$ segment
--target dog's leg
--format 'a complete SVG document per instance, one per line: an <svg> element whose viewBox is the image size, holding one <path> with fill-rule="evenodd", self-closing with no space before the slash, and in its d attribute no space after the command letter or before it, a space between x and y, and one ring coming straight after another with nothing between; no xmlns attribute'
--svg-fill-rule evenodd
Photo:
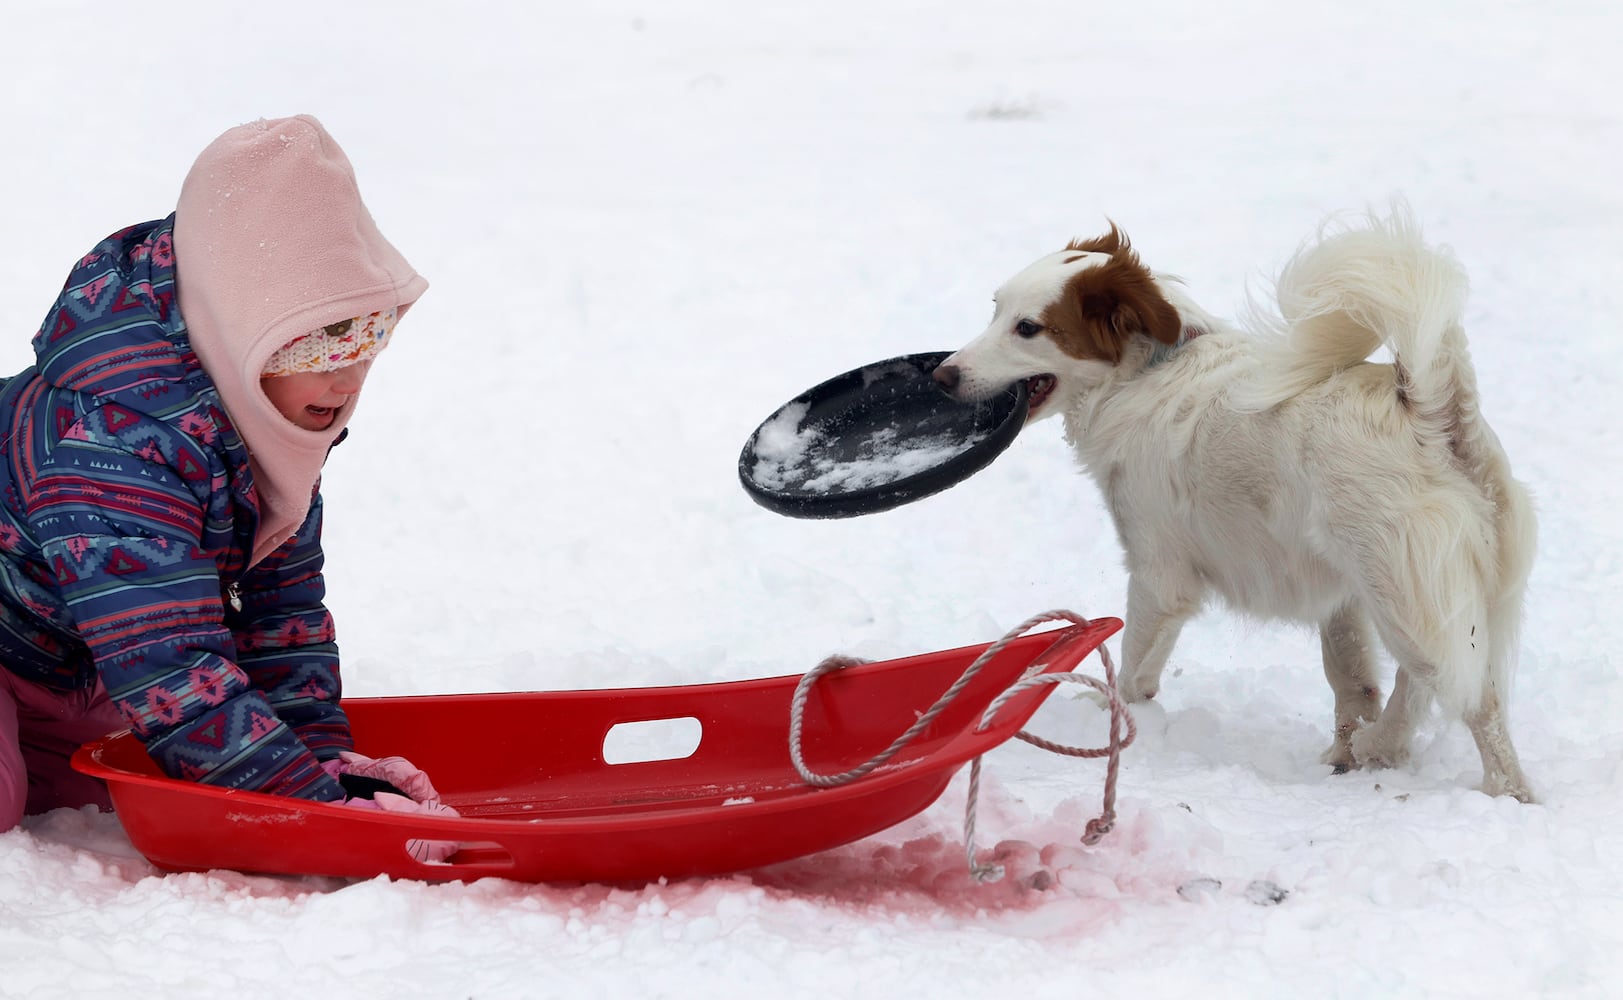
<svg viewBox="0 0 1623 1000"><path fill-rule="evenodd" d="M1484 692L1480 709L1467 715L1465 720L1481 756L1484 773L1482 791L1492 796L1509 795L1524 803L1535 802L1534 796L1521 769L1518 756L1511 741L1502 706L1495 692L1491 689Z"/></svg>
<svg viewBox="0 0 1623 1000"><path fill-rule="evenodd" d="M1413 683L1413 670L1400 662L1394 681L1393 689L1384 709L1376 720L1352 733L1350 745L1357 766L1377 768L1398 766L1408 762L1418 708L1430 703L1423 686L1415 687Z"/></svg>
<svg viewBox="0 0 1623 1000"><path fill-rule="evenodd" d="M1428 701L1425 682L1411 687L1414 670L1400 664L1391 697L1379 720L1353 734L1352 749L1359 764L1368 767L1397 766L1407 761L1416 712ZM1501 703L1492 689L1483 693L1481 706L1464 717L1481 757L1484 774L1481 791L1492 796L1507 795L1528 803L1535 801L1511 740Z"/></svg>
<svg viewBox="0 0 1623 1000"><path fill-rule="evenodd" d="M1382 635L1399 664L1392 694L1378 720L1352 734L1351 749L1360 767L1397 766L1407 761L1416 717L1427 708L1438 686L1439 672L1429 659L1423 657L1416 646L1383 630ZM1481 790L1492 796L1507 795L1525 803L1535 801L1510 738L1503 708L1489 669L1482 678L1483 688L1477 708L1450 713L1461 714L1479 750L1484 774Z"/></svg>
<svg viewBox="0 0 1623 1000"><path fill-rule="evenodd" d="M1358 604L1349 603L1336 611L1320 628L1324 672L1334 694L1334 735L1332 744L1321 759L1340 774L1358 766L1352 747L1352 736L1361 721L1374 722L1381 715L1380 694L1373 658L1372 636L1368 621Z"/></svg>
<svg viewBox="0 0 1623 1000"><path fill-rule="evenodd" d="M1133 574L1129 583L1127 618L1123 642L1123 667L1118 687L1124 698L1130 702L1153 698L1159 691L1161 675L1183 625L1198 610L1198 600L1185 598L1167 599L1148 586L1139 575Z"/></svg>
<svg viewBox="0 0 1623 1000"><path fill-rule="evenodd" d="M1484 767L1483 791L1492 795L1509 795L1523 802L1534 802L1535 798L1523 773L1508 731L1505 707L1499 696L1501 685L1508 685L1514 672L1521 617L1522 586L1533 547L1531 514L1522 510L1524 522L1515 528L1525 535L1516 541L1511 557L1520 561L1511 571L1511 581L1500 594L1489 615L1490 648L1494 663L1505 668L1491 670L1483 691L1480 708L1476 713L1468 713L1465 721L1478 747Z"/></svg>

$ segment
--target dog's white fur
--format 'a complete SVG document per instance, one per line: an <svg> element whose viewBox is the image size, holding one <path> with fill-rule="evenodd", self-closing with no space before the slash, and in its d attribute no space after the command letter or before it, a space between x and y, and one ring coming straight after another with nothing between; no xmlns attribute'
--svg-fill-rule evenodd
<svg viewBox="0 0 1623 1000"><path fill-rule="evenodd" d="M1149 272L1118 233L1043 258L1001 287L989 329L941 364L936 379L959 399L984 398L1019 380L1052 374L1058 381L1030 419L1060 414L1080 462L1099 484L1125 550L1129 581L1121 690L1131 700L1153 697L1181 627L1214 591L1240 611L1318 625L1325 671L1334 695L1334 740L1324 759L1338 770L1405 761L1417 716L1432 699L1466 723L1482 756L1484 792L1533 800L1505 724L1525 587L1536 543L1531 503L1480 411L1460 318L1467 281L1451 255L1426 245L1408 209L1398 204L1387 215L1325 228L1288 263L1277 282L1278 318L1228 329L1193 303L1178 282ZM1373 645L1376 635L1398 663L1392 696L1382 710ZM1392 353L1392 365L1365 360L1382 344Z"/></svg>

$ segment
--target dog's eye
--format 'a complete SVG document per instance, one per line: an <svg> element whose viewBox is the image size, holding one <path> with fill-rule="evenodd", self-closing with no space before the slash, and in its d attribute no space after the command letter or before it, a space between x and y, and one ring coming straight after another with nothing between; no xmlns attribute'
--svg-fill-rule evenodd
<svg viewBox="0 0 1623 1000"><path fill-rule="evenodd" d="M1014 332L1020 337L1030 339L1043 331L1042 325L1030 319L1022 319L1015 325Z"/></svg>

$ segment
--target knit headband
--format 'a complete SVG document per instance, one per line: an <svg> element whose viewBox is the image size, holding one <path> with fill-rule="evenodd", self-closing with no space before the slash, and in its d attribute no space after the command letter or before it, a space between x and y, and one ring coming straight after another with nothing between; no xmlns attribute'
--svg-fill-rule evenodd
<svg viewBox="0 0 1623 1000"><path fill-rule="evenodd" d="M267 362L262 372L262 377L276 377L304 373L334 371L375 357L387 343L396 320L396 309L389 310L341 321L296 338L276 351Z"/></svg>

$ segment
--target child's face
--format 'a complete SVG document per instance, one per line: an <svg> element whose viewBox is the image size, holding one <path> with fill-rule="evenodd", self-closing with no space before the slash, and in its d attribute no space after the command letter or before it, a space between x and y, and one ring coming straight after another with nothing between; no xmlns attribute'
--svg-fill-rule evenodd
<svg viewBox="0 0 1623 1000"><path fill-rule="evenodd" d="M372 363L369 359L333 371L325 372L303 372L289 375L261 378L261 385L267 396L281 414L296 425L307 430L320 431L332 426L339 409L359 392Z"/></svg>

